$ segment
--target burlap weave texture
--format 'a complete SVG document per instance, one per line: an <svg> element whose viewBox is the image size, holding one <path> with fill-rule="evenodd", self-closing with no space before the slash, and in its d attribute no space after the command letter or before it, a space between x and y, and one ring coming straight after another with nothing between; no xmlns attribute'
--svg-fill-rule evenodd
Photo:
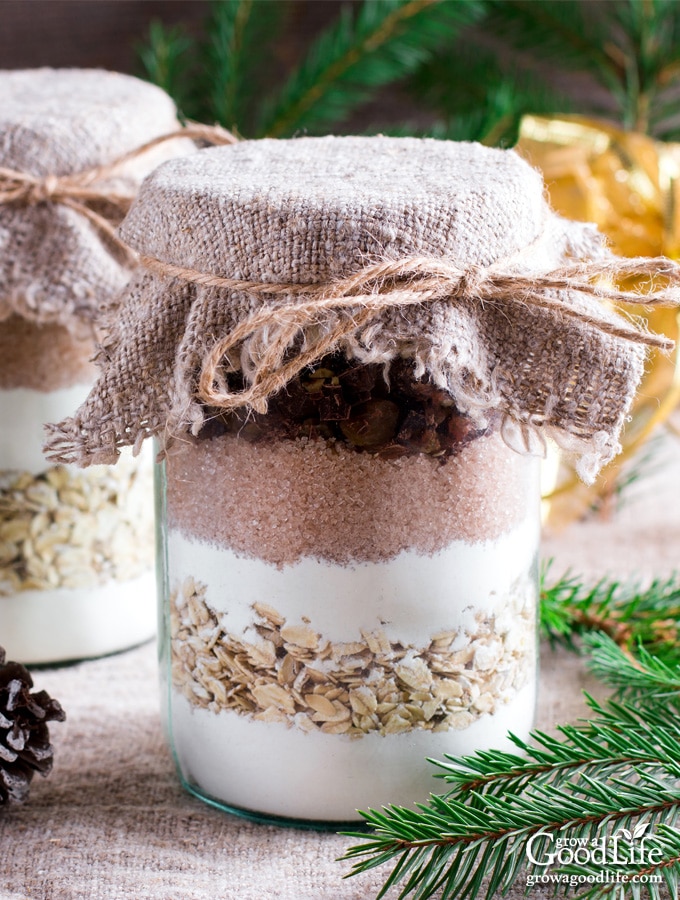
<svg viewBox="0 0 680 900"><path fill-rule="evenodd" d="M148 178L122 228L123 238L144 257L210 274L265 283L319 284L357 271L369 261L418 255L451 261L471 271L503 262L505 269L526 277L551 272L570 260L587 262L607 255L595 228L561 219L546 204L541 176L512 152L471 144L412 139L327 137L252 142L204 151L163 165ZM572 319L520 303L484 303L472 295L382 311L371 323L344 337L337 348L362 362L388 362L398 356L414 359L414 374L425 374L450 392L459 408L480 419L490 409L502 410L508 424L549 434L582 454L581 473L588 478L618 451L618 435L643 368L643 350ZM184 280L142 271L132 281L100 355L103 373L85 405L57 430L51 447L56 458L85 464L115 461L121 445L138 443L150 433L171 436L189 427L198 432L205 414L196 388L204 360L217 341L264 304L276 305L282 298L190 284ZM564 305L610 321L617 317L591 298L567 290L556 295ZM248 375L252 361L251 345L229 360ZM326 321L312 323L315 330L335 327L334 313ZM266 344L266 328L256 338Z"/></svg>
<svg viewBox="0 0 680 900"><path fill-rule="evenodd" d="M126 75L101 70L43 69L0 72L0 167L37 176L58 176L79 173L108 164L151 139L175 130L178 126L173 102L161 89ZM73 330L91 323L102 306L110 302L124 286L130 275L130 266L86 218L64 204L48 201L30 204L0 203L0 321L15 313L38 323L59 323ZM134 193L143 178L160 162L187 150L188 142L171 142L127 164L105 182L113 189Z"/></svg>

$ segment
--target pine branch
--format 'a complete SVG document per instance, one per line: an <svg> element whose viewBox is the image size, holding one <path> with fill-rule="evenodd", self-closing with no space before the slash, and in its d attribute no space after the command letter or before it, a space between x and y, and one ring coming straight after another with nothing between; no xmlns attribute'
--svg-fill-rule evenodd
<svg viewBox="0 0 680 900"><path fill-rule="evenodd" d="M647 865L643 862L621 863L612 851L609 855L609 861L625 882L621 889L596 887L598 878L602 878L603 866L589 862L561 866L560 871L564 877L570 879L569 883L574 886L591 881L594 886L588 890L577 893L576 897L602 898L606 897L621 898L628 893L636 900L645 894L652 898L669 898L664 889L669 891L671 897L676 897L680 880L680 831L676 828L660 822L652 839L646 839L645 855L649 855L650 851L659 852L661 859L656 865ZM633 841L622 841L624 858L632 853L634 860L640 848ZM657 883L647 884L641 888L633 879L647 878L651 876L658 879Z"/></svg>
<svg viewBox="0 0 680 900"><path fill-rule="evenodd" d="M219 3L213 3L210 20L206 29L208 36L206 48L206 61L210 75L207 93L214 119L228 128L234 128L241 120L238 93L243 81L241 74L244 63L246 45L245 34L252 14L253 0L224 0Z"/></svg>
<svg viewBox="0 0 680 900"><path fill-rule="evenodd" d="M361 813L373 833L350 835L362 842L349 848L343 858L353 861L352 875L380 865L392 868L379 895L396 888L399 898L462 897L489 899L522 879L527 886L546 882L545 856L560 838L582 841L585 847L602 841L608 856L603 860L561 858L549 868L553 890L588 900L622 900L627 896L660 900L664 889L676 890L680 879L680 775L680 654L662 660L640 645L634 654L601 631L588 634L589 628L608 626L621 636L623 627L629 640L640 633L667 650L668 621L659 630L653 617L673 599L673 628L680 614L677 576L640 591L610 581L586 590L576 579L564 579L548 590L547 617L561 638L572 638L578 626L594 672L617 689L620 698L600 703L586 696L591 715L587 721L559 726L555 736L534 730L527 742L510 734L516 752L492 750L432 762L449 791L411 809L393 806ZM608 862L615 868L619 881L603 882L602 873ZM635 839L644 832L647 856L635 855ZM616 855L621 845L631 852L621 863ZM526 856L530 842L534 857Z"/></svg>
<svg viewBox="0 0 680 900"><path fill-rule="evenodd" d="M589 72L606 90L612 99L616 117L625 128L661 136L679 132L678 125L668 126L660 110L677 97L680 81L678 62L680 55L680 5L674 0L612 0L606 3L589 3L582 0L542 0L489 0L491 13L485 32L495 36L528 64L555 63L564 71ZM597 114L603 111L589 95L581 99L582 114Z"/></svg>
<svg viewBox="0 0 680 900"><path fill-rule="evenodd" d="M435 775L449 784L454 795L461 797L469 792L486 793L516 792L528 785L559 783L565 776L572 778L577 774L606 779L632 766L651 773L662 763L666 772L680 779L680 761L677 757L677 747L680 740L680 723L669 719L667 705L662 705L641 711L634 704L610 700L603 706L586 695L593 717L583 724L557 726L558 737L535 731L529 743L513 735L508 735L519 750L518 754L501 751L480 751L473 755L459 758L447 757L445 762L429 760L442 771Z"/></svg>
<svg viewBox="0 0 680 900"><path fill-rule="evenodd" d="M546 586L547 574L546 570L542 575L541 602L541 633L553 643L575 649L575 639L593 631L599 631L610 637L618 645L630 652L641 646L670 664L675 660L680 662L680 654L676 648L680 624L680 575L676 573L666 579L655 579L645 587L632 583L624 583L614 580L602 580L592 587L585 587L578 579L565 575L550 586Z"/></svg>
<svg viewBox="0 0 680 900"><path fill-rule="evenodd" d="M503 111L492 107L479 109L458 115L447 120L437 119L427 128L408 123L395 127L378 126L368 130L368 134L378 134L395 137L413 137L452 141L472 141L482 143L488 146L510 146L516 142L518 122L514 115L505 115Z"/></svg>
<svg viewBox="0 0 680 900"><path fill-rule="evenodd" d="M623 828L631 832L642 822L658 830L649 846L660 847L659 859L652 867L635 862L621 870L625 880L648 870L672 881L680 877L680 834L667 827L680 819L680 761L677 754L680 726L663 705L642 710L630 704L610 701L603 706L588 698L594 719L576 726L560 726L558 738L534 731L529 742L513 738L521 754L490 750L436 764L451 789L445 796L431 795L429 802L412 809L393 806L362 814L374 833L350 835L364 842L350 848L343 858L355 861L351 874L384 864L394 865L379 897L390 887L400 885L400 897L428 898L441 888L442 898L464 896L490 898L494 893L507 890L521 875L530 879L541 872L525 854L529 839L537 859L558 836L593 842ZM550 871L567 875L591 870L565 864ZM587 887L578 897L614 897L613 890L599 895ZM650 884L650 897L656 896Z"/></svg>
<svg viewBox="0 0 680 900"><path fill-rule="evenodd" d="M618 644L605 634L594 633L583 637L585 647L589 654L588 666L593 673L605 683L617 689L617 696L632 698L643 696L647 698L664 698L669 704L677 706L680 698L680 655L673 644L673 655L678 662L667 661L653 655L643 646L639 646L635 656L621 648Z"/></svg>
<svg viewBox="0 0 680 900"><path fill-rule="evenodd" d="M663 772L663 777L635 771L636 781L628 780L630 776L599 779L583 775L548 784L530 784L522 791L499 794L471 792L462 799L431 795L429 802L414 809L393 806L361 813L374 830L372 834L350 834L364 842L349 848L343 858L356 861L350 875L387 863L395 865L379 897L391 886L401 885L400 897L428 898L440 889L442 899L463 896L491 898L496 892L504 892L523 874L530 877L541 871L524 852L531 837L534 859L540 859L557 835L579 838L589 844L617 829L631 830L640 820L652 827L672 824L680 817L680 788L676 776ZM665 868L679 875L677 845L669 838L653 871ZM595 885L578 896L594 896L601 886ZM639 874L641 866L630 865L627 877Z"/></svg>
<svg viewBox="0 0 680 900"><path fill-rule="evenodd" d="M289 79L276 100L267 105L261 123L259 133L273 137L288 136L301 130L318 131L331 124L341 122L357 107L370 101L379 87L405 77L428 60L433 52L451 39L460 29L481 16L482 7L478 0L365 0L355 17L349 8L343 9L338 21L323 33L311 47L304 61Z"/></svg>
<svg viewBox="0 0 680 900"><path fill-rule="evenodd" d="M623 91L622 85L623 75L620 62L616 53L612 54L613 47L611 21L607 14L607 8L598 10L599 15L593 15L589 4L576 0L561 0L557 2L535 2L531 0L489 0L490 16L487 27L488 33L494 35L516 51L527 54L535 60L541 60L554 65L556 61L566 70L590 72L615 95L620 97Z"/></svg>
<svg viewBox="0 0 680 900"><path fill-rule="evenodd" d="M678 141L680 137L680 110L678 102L678 95L677 84L680 80L680 60L675 65L675 71L671 77L674 83L669 90L663 90L659 92L658 98L650 113L650 132L658 139L664 141Z"/></svg>
<svg viewBox="0 0 680 900"><path fill-rule="evenodd" d="M243 134L250 133L254 120L253 100L261 91L267 56L261 52L262 47L273 40L287 6L278 2L257 2L253 0L221 0L212 3L210 16L205 29L207 35L201 52L204 58L205 97L207 101L207 118Z"/></svg>
<svg viewBox="0 0 680 900"><path fill-rule="evenodd" d="M160 21L155 20L149 25L148 44L138 47L138 54L147 78L167 92L175 101L179 110L183 112L189 96L188 86L191 82L192 55L195 48L194 41L179 27L165 28Z"/></svg>
<svg viewBox="0 0 680 900"><path fill-rule="evenodd" d="M219 121L246 134L286 136L303 131L317 133L332 129L375 96L384 85L415 77L415 89L440 121L432 133L452 139L479 139L490 145L512 145L520 117L527 112L548 115L568 111L570 105L546 72L557 65L562 72L588 72L604 87L613 102L614 115L626 127L642 130L666 140L680 138L678 96L680 89L680 4L675 0L611 0L605 4L577 0L368 0L349 8L313 43L304 59L275 97L267 96L268 65L281 13L286 13L289 3L248 0L214 0L202 41L196 41L181 29L152 24L146 46L138 51L148 77L169 92L186 115L201 120ZM612 114L612 105L600 90L580 95L578 110L584 114ZM488 16L477 34L462 30Z"/></svg>
<svg viewBox="0 0 680 900"><path fill-rule="evenodd" d="M677 41L680 36L680 16L676 3L665 0L628 0L612 5L613 20L618 24L621 36L620 47L627 52L621 57L625 76L627 101L624 111L624 123L628 128L648 133L659 93L678 59Z"/></svg>
<svg viewBox="0 0 680 900"><path fill-rule="evenodd" d="M446 119L453 123L467 116L484 123L473 139L481 140L488 145L513 145L516 141L521 117L527 114L552 114L571 111L572 103L564 94L548 87L543 79L536 79L535 72L523 70L514 59L512 65L502 66L495 53L471 41L457 44L453 53L449 47L417 72L411 82L414 93L420 103L436 109Z"/></svg>

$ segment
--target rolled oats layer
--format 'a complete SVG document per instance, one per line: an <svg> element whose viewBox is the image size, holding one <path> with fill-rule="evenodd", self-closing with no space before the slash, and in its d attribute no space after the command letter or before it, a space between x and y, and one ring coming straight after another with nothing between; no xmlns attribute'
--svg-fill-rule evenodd
<svg viewBox="0 0 680 900"><path fill-rule="evenodd" d="M470 629L456 626L433 634L426 646L418 647L406 640L389 637L383 629L358 631L354 641L334 641L316 630L311 616L294 623L265 603L254 603L250 640L229 633L229 616L221 616L208 604L206 586L188 578L171 596L172 685L196 707L220 714L228 710L266 723L281 723L299 730L359 738L373 731L386 736L418 729L438 732L467 728L483 715L494 715L497 707L512 700L529 679L535 648L535 602L531 585L521 579L493 612L476 611Z"/></svg>
<svg viewBox="0 0 680 900"><path fill-rule="evenodd" d="M24 591L48 591L63 588L93 588L113 582L129 581L149 570L153 560L153 511L149 502L151 494L151 471L146 459L143 465L129 457L117 469L98 467L83 472L62 466L52 467L41 473L11 471L0 474L0 598Z"/></svg>

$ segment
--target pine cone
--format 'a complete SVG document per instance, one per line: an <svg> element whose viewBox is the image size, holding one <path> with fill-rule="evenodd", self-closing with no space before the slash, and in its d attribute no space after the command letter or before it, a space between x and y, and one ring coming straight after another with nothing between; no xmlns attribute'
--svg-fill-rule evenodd
<svg viewBox="0 0 680 900"><path fill-rule="evenodd" d="M30 673L23 665L13 662L5 662L6 655L4 649L0 646L0 806L23 803L27 798L31 781L36 771L45 776L51 771L53 760L53 748L49 741L48 721L63 721L66 715L58 702L54 700L44 691L30 693L33 683Z"/></svg>

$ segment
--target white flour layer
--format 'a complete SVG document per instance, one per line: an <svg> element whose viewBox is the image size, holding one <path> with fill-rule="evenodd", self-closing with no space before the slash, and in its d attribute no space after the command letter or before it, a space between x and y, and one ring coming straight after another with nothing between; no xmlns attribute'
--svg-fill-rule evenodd
<svg viewBox="0 0 680 900"><path fill-rule="evenodd" d="M445 792L445 783L432 777L436 770L426 758L443 759L444 754L463 755L482 749L514 749L507 737L508 730L526 739L533 723L535 704L535 676L531 672L528 684L508 703L499 707L494 715L484 715L466 729L437 732L418 730L387 736L372 733L355 740L343 735L304 732L281 723L263 723L227 710L218 714L193 707L184 697L173 691L171 736L177 762L184 780L208 797L233 807L261 814L307 820L338 822L358 820L356 809L378 808L389 803L406 806L426 801L429 794Z"/></svg>
<svg viewBox="0 0 680 900"><path fill-rule="evenodd" d="M126 582L110 582L102 586L89 588L59 588L51 590L29 590L7 597L0 597L0 645L6 649L8 659L26 663L52 663L102 655L133 646L153 637L156 631L156 595L154 574L150 572Z"/></svg>
<svg viewBox="0 0 680 900"><path fill-rule="evenodd" d="M168 535L168 578L171 591L189 576L207 586L206 603L221 615L223 625L231 634L255 637L253 603L267 603L283 615L290 624L298 624L308 617L313 628L332 641L358 640L361 629L383 628L387 636L424 646L439 629L473 626L477 612L491 613L506 603L511 586L532 571L538 547L538 516L529 518L495 541L472 543L457 540L432 557L405 550L395 558L380 562L343 566L310 557L280 568L260 560L239 556L229 549L190 538L173 529Z"/></svg>
<svg viewBox="0 0 680 900"><path fill-rule="evenodd" d="M43 457L42 448L45 438L43 425L48 422L57 422L73 414L86 398L90 389L90 385L76 385L49 392L42 392L26 388L0 390L0 471L17 470L38 474L49 468L51 464Z"/></svg>
<svg viewBox="0 0 680 900"><path fill-rule="evenodd" d="M457 540L433 557L407 551L385 562L341 566L310 557L280 568L255 559L239 557L229 549L194 540L174 530L168 535L168 579L171 592L182 588L188 578L206 586L205 603L217 612L223 632L257 642L253 603L263 603L275 609L291 625L307 623L326 642L360 641L362 631L383 631L388 638L416 647L426 647L438 631L459 630L456 645L463 647L475 631L477 617L495 614L499 630L502 618L511 635L513 610L534 608L535 587L532 581L538 540L538 525L533 516L495 541L472 543ZM174 750L185 781L224 804L264 814L310 820L347 821L357 818L356 809L388 803L408 804L426 799L429 792L441 788L425 759L507 745L506 732L511 729L525 738L533 721L535 702L535 663L528 660L525 686L506 703L497 703L495 714L482 714L465 729L438 732L415 728L400 734L369 733L353 739L343 734L308 733L287 723L257 721L251 716L224 709L216 711L194 707L178 690L171 688L170 721ZM518 620L518 633L526 634L527 621Z"/></svg>

